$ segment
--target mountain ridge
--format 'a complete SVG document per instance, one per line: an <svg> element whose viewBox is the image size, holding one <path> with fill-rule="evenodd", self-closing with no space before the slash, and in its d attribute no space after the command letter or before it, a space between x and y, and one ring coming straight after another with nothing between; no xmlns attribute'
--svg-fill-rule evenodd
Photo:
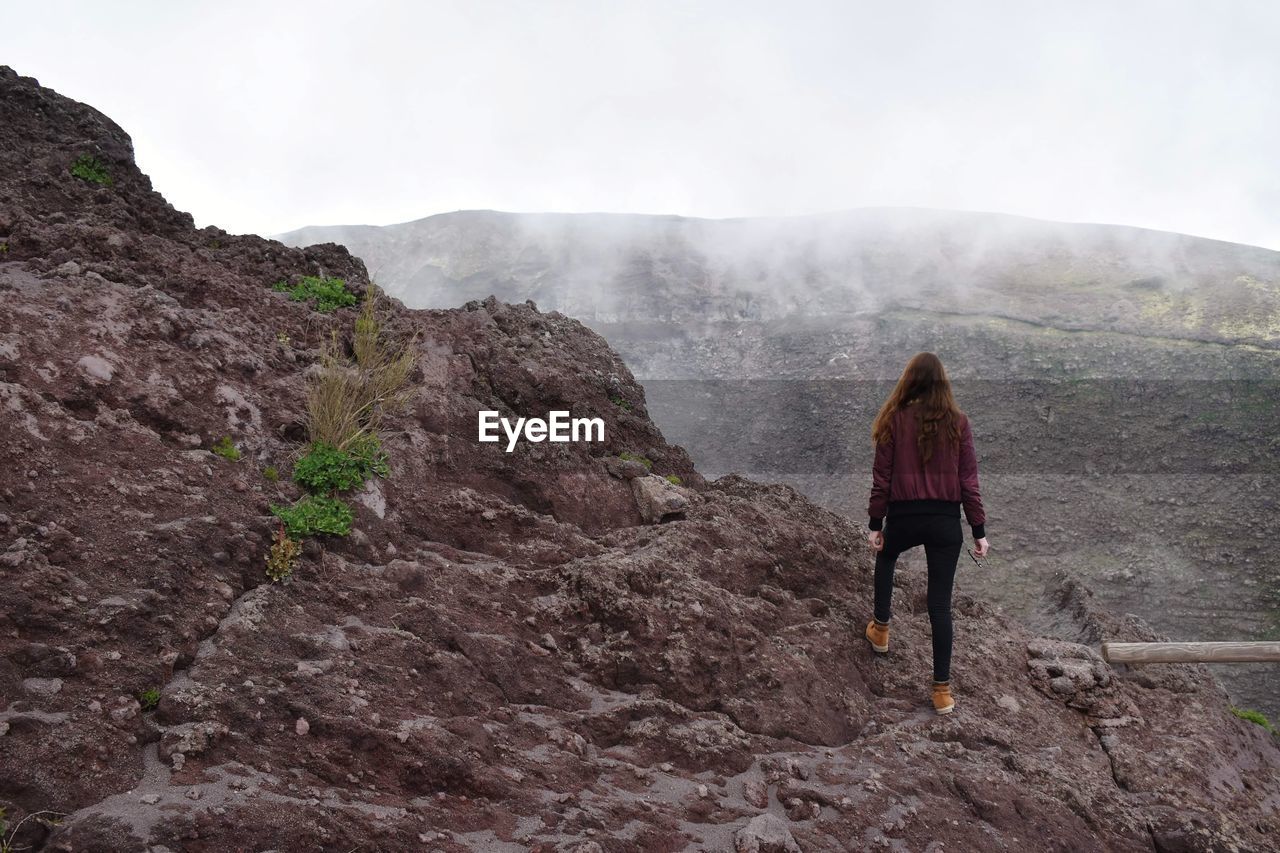
<svg viewBox="0 0 1280 853"><path fill-rule="evenodd" d="M999 304L998 316L1093 329L1280 349L1280 251L1134 227L1065 223L1008 215L905 208L864 208L840 213L768 218L705 219L627 214L519 214L479 211L442 214L391 226L313 227L281 235L292 246L321 240L344 243L365 257L390 290L420 308L494 293L514 301L526 298L599 324L635 321L761 320L902 308L937 308L970 312Z"/></svg>
<svg viewBox="0 0 1280 853"><path fill-rule="evenodd" d="M1087 220L1068 220L999 211L962 208L939 208L910 205L868 205L807 213L716 217L679 214L597 210L591 211L514 210L491 208L463 208L431 214L413 219L380 224L358 223L340 225L311 223L266 236L290 244L299 240L304 232L323 232L330 229L387 229L416 225L440 217L481 214L521 217L609 217L708 222L792 221L891 212L909 212L929 215L986 217L996 219L1019 220L1047 225L1127 231L1169 236L1267 252L1280 252L1280 250L1254 244L1133 224Z"/></svg>

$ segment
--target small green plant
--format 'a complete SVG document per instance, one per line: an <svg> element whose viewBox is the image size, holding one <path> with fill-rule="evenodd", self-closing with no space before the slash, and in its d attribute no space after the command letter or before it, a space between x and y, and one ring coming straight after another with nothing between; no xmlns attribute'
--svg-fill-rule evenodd
<svg viewBox="0 0 1280 853"><path fill-rule="evenodd" d="M630 461L637 462L643 465L647 470L651 470L654 463L645 456L625 451L618 455L623 461Z"/></svg>
<svg viewBox="0 0 1280 853"><path fill-rule="evenodd" d="M290 576L296 567L302 551L301 542L290 537L283 522L279 526L274 536L273 541L266 558L266 574L274 582L281 582Z"/></svg>
<svg viewBox="0 0 1280 853"><path fill-rule="evenodd" d="M311 493L291 505L270 507L282 525L267 556L267 573L274 581L288 576L293 570L304 537L322 533L341 537L350 534L354 517L350 506L335 495L361 485L372 476L390 477L389 462L378 435L379 420L390 409L403 405L407 396L407 383L416 363L413 340L392 342L383 337L377 290L371 283L364 294L364 305L355 323L349 350L340 343L336 330L323 346L318 368L308 384L307 421L310 443L293 467L293 480ZM340 280L310 280L335 282L342 287L343 305L355 302ZM296 299L300 291L282 282L274 287L288 292ZM278 333L277 340L288 340Z"/></svg>
<svg viewBox="0 0 1280 853"><path fill-rule="evenodd" d="M1255 710L1232 706L1230 710L1232 714L1239 718L1261 726L1273 735L1277 735L1277 730L1264 714Z"/></svg>
<svg viewBox="0 0 1280 853"><path fill-rule="evenodd" d="M105 165L95 157L87 154L81 156L71 165L70 170L72 175L89 182L108 186L112 184L112 179Z"/></svg>
<svg viewBox="0 0 1280 853"><path fill-rule="evenodd" d="M674 474L665 475L666 480L673 485L678 486L682 486L682 481L680 477Z"/></svg>
<svg viewBox="0 0 1280 853"><path fill-rule="evenodd" d="M615 405L627 412L633 412L633 407L631 403L620 396L615 394L616 395L610 395L609 400Z"/></svg>
<svg viewBox="0 0 1280 853"><path fill-rule="evenodd" d="M355 437L348 446L348 451L355 458L372 474L384 479L390 478L391 474L388 455L382 448L381 440L376 433L365 432Z"/></svg>
<svg viewBox="0 0 1280 853"><path fill-rule="evenodd" d="M229 436L225 436L211 446L211 452L218 456L233 462L238 461L242 456L241 452L235 445Z"/></svg>
<svg viewBox="0 0 1280 853"><path fill-rule="evenodd" d="M294 481L313 493L322 494L348 490L359 487L373 475L388 477L390 473L387 455L381 448L381 442L375 434L362 433L343 450L323 442L316 442L310 445L308 452L294 465L293 474Z"/></svg>
<svg viewBox="0 0 1280 853"><path fill-rule="evenodd" d="M357 296L349 291L343 279L311 276L303 276L297 284L291 285L286 281L280 281L273 285L273 290L288 293L292 301L311 301L315 310L325 314L340 308L355 305L358 301Z"/></svg>
<svg viewBox="0 0 1280 853"><path fill-rule="evenodd" d="M150 687L138 693L138 700L144 713L154 710L158 705L161 697L161 693L159 689L155 687Z"/></svg>
<svg viewBox="0 0 1280 853"><path fill-rule="evenodd" d="M278 482L280 477L278 469L273 466L267 466L262 471L263 478L270 482Z"/></svg>
<svg viewBox="0 0 1280 853"><path fill-rule="evenodd" d="M9 245L7 241L0 241L0 254L4 254L8 253L9 249Z"/></svg>
<svg viewBox="0 0 1280 853"><path fill-rule="evenodd" d="M288 345L291 341L290 336L286 333L282 331L278 331L276 334L276 338L277 342L283 345Z"/></svg>
<svg viewBox="0 0 1280 853"><path fill-rule="evenodd" d="M282 521L289 537L299 538L322 533L338 536L349 535L354 518L351 508L344 502L336 498L316 495L307 495L294 504L286 506L270 505L271 512Z"/></svg>

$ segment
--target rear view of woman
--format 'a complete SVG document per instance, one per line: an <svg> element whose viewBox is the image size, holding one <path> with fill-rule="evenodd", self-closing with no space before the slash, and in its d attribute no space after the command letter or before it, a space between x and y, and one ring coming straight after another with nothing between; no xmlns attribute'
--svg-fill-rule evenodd
<svg viewBox="0 0 1280 853"><path fill-rule="evenodd" d="M952 586L963 541L960 514L962 505L976 544L975 555L982 558L990 551L984 529L985 515L980 495L976 456L968 418L956 405L942 362L934 353L922 352L912 357L873 423L872 436L876 449L869 509L869 545L877 552L874 580L874 616L865 633L875 652L888 652L894 567L900 553L923 544L928 568L927 604L932 636L933 666L932 701L937 714L950 714L955 705L949 684L953 631L951 609Z"/></svg>

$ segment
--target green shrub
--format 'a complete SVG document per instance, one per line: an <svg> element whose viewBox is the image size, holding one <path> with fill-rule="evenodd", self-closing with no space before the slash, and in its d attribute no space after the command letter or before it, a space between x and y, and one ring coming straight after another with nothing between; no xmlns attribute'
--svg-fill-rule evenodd
<svg viewBox="0 0 1280 853"><path fill-rule="evenodd" d="M291 285L286 281L277 282L273 287L275 291L288 293L292 301L312 301L314 309L322 313L328 313L340 308L357 304L358 298L348 290L343 279L325 277L305 276L300 279L299 284Z"/></svg>
<svg viewBox="0 0 1280 853"><path fill-rule="evenodd" d="M138 700L143 711L152 711L157 707L161 696L160 690L154 687L150 687L142 691L138 695Z"/></svg>
<svg viewBox="0 0 1280 853"><path fill-rule="evenodd" d="M641 455L629 452L624 452L619 454L619 458L625 461L633 461L642 464L647 470L651 470L653 466L653 462L646 457Z"/></svg>
<svg viewBox="0 0 1280 853"><path fill-rule="evenodd" d="M113 183L105 165L95 157L86 154L79 157L70 167L71 174L85 181L108 186Z"/></svg>
<svg viewBox="0 0 1280 853"><path fill-rule="evenodd" d="M277 468L273 466L268 466L263 469L262 474L263 478L271 482L277 482L279 479L279 473Z"/></svg>
<svg viewBox="0 0 1280 853"><path fill-rule="evenodd" d="M609 399L615 405L627 412L633 412L633 407L631 403L618 395L611 395Z"/></svg>
<svg viewBox="0 0 1280 853"><path fill-rule="evenodd" d="M307 424L310 440L304 454L293 466L293 480L311 493L290 506L271 505L271 511L282 523L267 556L267 575L277 581L290 576L301 551L301 538L321 533L339 536L349 535L353 521L352 508L334 495L360 486L372 476L390 477L390 466L377 432L381 417L390 409L404 404L408 382L416 361L413 341L388 341L383 335L378 303L379 290L371 283L364 294L364 305L355 322L349 353L335 331L323 346L319 367L308 383ZM281 281L274 289L289 292L294 299L317 298L317 310L327 310L316 288L336 286L334 308L356 302L340 280L308 278L294 288ZM277 332L277 341L288 342L288 336Z"/></svg>
<svg viewBox="0 0 1280 853"><path fill-rule="evenodd" d="M324 442L312 442L307 453L294 465L293 480L311 492L320 494L347 490L359 487L373 475L388 477L390 472L387 457L377 436L365 433L350 443L344 451Z"/></svg>
<svg viewBox="0 0 1280 853"><path fill-rule="evenodd" d="M301 543L289 536L282 522L276 533L266 559L266 573L273 582L279 582L289 577L293 572L301 555Z"/></svg>
<svg viewBox="0 0 1280 853"><path fill-rule="evenodd" d="M1232 706L1230 710L1232 714L1239 718L1261 726L1273 735L1277 733L1275 728L1265 715L1259 711Z"/></svg>
<svg viewBox="0 0 1280 853"><path fill-rule="evenodd" d="M665 476L666 480L673 485L679 486L682 485L682 481L680 477L674 474L670 474Z"/></svg>
<svg viewBox="0 0 1280 853"><path fill-rule="evenodd" d="M238 461L241 457L241 452L235 445L229 436L224 436L210 448L212 453L233 462Z"/></svg>
<svg viewBox="0 0 1280 853"><path fill-rule="evenodd" d="M348 447L348 452L366 468L370 474L386 479L391 476L388 455L383 451L380 438L375 433L363 433L353 438Z"/></svg>
<svg viewBox="0 0 1280 853"><path fill-rule="evenodd" d="M337 449L326 443L314 443L309 446L308 452L293 465L293 481L314 493L325 493L349 489L364 481L357 462L345 452Z"/></svg>
<svg viewBox="0 0 1280 853"><path fill-rule="evenodd" d="M9 245L7 241L0 241L0 254L6 254L9 250Z"/></svg>
<svg viewBox="0 0 1280 853"><path fill-rule="evenodd" d="M297 538L323 533L338 536L349 535L354 518L351 508L341 500L326 496L308 495L292 505L286 506L270 505L271 512L281 520L289 536Z"/></svg>

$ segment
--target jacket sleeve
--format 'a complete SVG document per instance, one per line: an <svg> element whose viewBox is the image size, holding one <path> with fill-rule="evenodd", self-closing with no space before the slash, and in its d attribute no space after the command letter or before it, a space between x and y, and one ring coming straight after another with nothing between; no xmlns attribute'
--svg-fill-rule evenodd
<svg viewBox="0 0 1280 853"><path fill-rule="evenodd" d="M980 492L976 455L970 423L967 417L962 428L959 462L959 476L962 502L967 520L971 527L974 539L982 539L985 535L985 512Z"/></svg>
<svg viewBox="0 0 1280 853"><path fill-rule="evenodd" d="M869 529L875 531L882 529L889 499L894 455L894 440L892 434L888 440L876 445L873 468L872 487L868 509L869 521Z"/></svg>

